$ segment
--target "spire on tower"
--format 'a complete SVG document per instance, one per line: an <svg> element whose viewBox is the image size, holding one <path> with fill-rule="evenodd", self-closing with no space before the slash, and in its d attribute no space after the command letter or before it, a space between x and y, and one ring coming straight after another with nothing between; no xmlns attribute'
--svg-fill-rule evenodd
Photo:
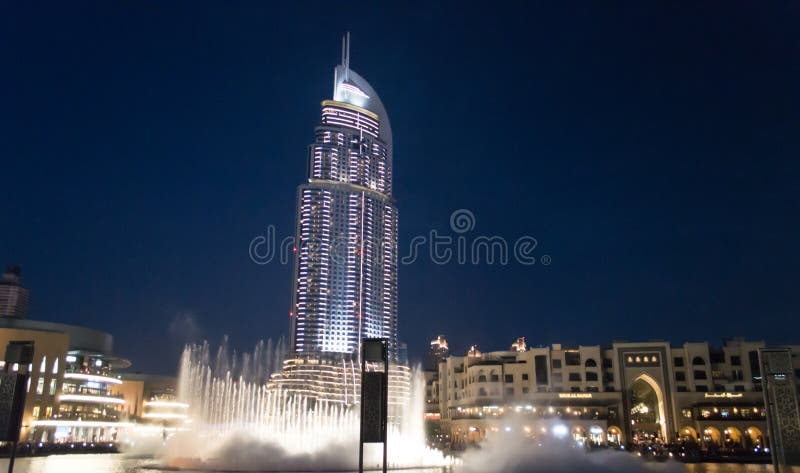
<svg viewBox="0 0 800 473"><path fill-rule="evenodd" d="M348 32L342 37L342 61L341 63L345 70L345 80L349 79L348 78L349 65L350 55L350 33Z"/></svg>
<svg viewBox="0 0 800 473"><path fill-rule="evenodd" d="M346 63L346 51L347 47L346 40L346 35L342 37L342 45L341 60L341 64L344 66Z"/></svg>

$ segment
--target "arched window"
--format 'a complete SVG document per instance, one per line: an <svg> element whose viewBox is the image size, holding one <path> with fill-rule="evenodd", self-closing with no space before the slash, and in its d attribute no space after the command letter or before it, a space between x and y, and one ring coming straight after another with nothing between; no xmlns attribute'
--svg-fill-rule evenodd
<svg viewBox="0 0 800 473"><path fill-rule="evenodd" d="M40 373L44 373L46 369L46 355L44 355L41 362L39 369L39 371Z"/></svg>
<svg viewBox="0 0 800 473"><path fill-rule="evenodd" d="M694 365L704 365L706 364L702 357L701 357L697 356L699 357L694 357L692 363Z"/></svg>
<svg viewBox="0 0 800 473"><path fill-rule="evenodd" d="M59 365L59 359L57 356L54 362L52 370L52 374L56 374L58 373Z"/></svg>
<svg viewBox="0 0 800 473"><path fill-rule="evenodd" d="M591 358L587 358L584 364L586 368L587 367L597 367L597 364L595 360Z"/></svg>

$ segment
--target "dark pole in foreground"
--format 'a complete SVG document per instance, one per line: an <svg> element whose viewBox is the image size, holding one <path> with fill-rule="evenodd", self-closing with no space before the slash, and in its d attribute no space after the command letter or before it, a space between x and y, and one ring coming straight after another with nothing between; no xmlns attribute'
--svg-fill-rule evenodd
<svg viewBox="0 0 800 473"><path fill-rule="evenodd" d="M22 417L24 409L28 378L27 367L33 361L34 342L27 341L23 342L13 341L7 346L5 358L6 362L5 372L0 375L0 441L11 442L11 450L9 460L8 472L13 473L17 446L19 440ZM8 372L16 365L15 373ZM27 373L18 373L24 369Z"/></svg>
<svg viewBox="0 0 800 473"><path fill-rule="evenodd" d="M361 412L359 454L359 473L363 473L364 469L363 465L364 443L383 443L383 473L387 472L387 456L388 448L387 441L388 397L388 371L389 367L388 354L388 339L364 339L362 343L361 364ZM383 365L382 371L367 371L368 364L373 364L372 369L376 369L379 362Z"/></svg>

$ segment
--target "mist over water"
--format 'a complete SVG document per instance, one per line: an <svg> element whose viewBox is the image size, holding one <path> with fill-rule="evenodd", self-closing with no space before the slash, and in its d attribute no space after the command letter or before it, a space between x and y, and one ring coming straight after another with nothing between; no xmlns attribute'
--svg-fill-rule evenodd
<svg viewBox="0 0 800 473"><path fill-rule="evenodd" d="M639 457L626 452L611 450L600 450L588 451L573 442L566 440L550 440L541 442L510 433L491 436L477 448L468 450L461 458L461 464L454 469L458 473L642 473L651 472L674 473L686 473L685 465L672 461L661 463L646 462Z"/></svg>
<svg viewBox="0 0 800 473"><path fill-rule="evenodd" d="M268 387L269 375L281 369L285 347L283 342L260 342L251 353L236 354L224 341L215 352L207 343L186 346L181 361L178 398L189 405L190 428L167 441L163 459L167 466L210 471L329 471L356 470L358 463L359 410L338 404L320 402L313 403L301 396L293 395L274 387ZM651 463L629 453L610 450L588 451L569 440L546 437L538 439L522 435L524 425L516 425L510 419L509 432L495 432L477 447L468 450L455 460L427 447L424 429L424 381L420 368L412 369L411 396L403 410L400 425L390 425L388 448L389 464L394 467L449 466L454 473L642 473L649 472L682 473L687 471L685 466L676 462ZM377 467L383 458L381 445L365 445L365 468Z"/></svg>
<svg viewBox="0 0 800 473"><path fill-rule="evenodd" d="M214 356L208 343L186 346L182 356L179 378L178 399L189 404L190 429L175 435L168 443L165 454L166 463L170 466L215 470L260 471L317 471L354 469L358 463L359 410L335 403L311 402L302 396L292 395L276 387L268 387L269 375L281 368L285 350L284 343L260 342L252 353L238 354L229 348L225 339ZM388 462L395 466L445 465L450 462L439 452L426 447L423 419L424 399L424 381L420 370L415 368L412 372L411 395L403 409L399 425L389 425ZM382 449L365 446L365 466L377 465L382 457Z"/></svg>
<svg viewBox="0 0 800 473"><path fill-rule="evenodd" d="M174 472L174 469L163 469L153 464L152 460L145 458L130 457L122 454L80 454L76 455L55 455L44 457L18 457L15 470L19 473L53 473L76 472L131 473L149 472L154 473L161 473ZM687 473L773 473L772 465L738 464L687 464L682 472ZM442 473L446 470L439 468L403 470L403 473ZM0 459L0 471L6 471L8 459ZM644 468L643 472L658 472L658 469ZM592 473L585 470L575 470L575 473ZM796 467L795 472L800 471Z"/></svg>

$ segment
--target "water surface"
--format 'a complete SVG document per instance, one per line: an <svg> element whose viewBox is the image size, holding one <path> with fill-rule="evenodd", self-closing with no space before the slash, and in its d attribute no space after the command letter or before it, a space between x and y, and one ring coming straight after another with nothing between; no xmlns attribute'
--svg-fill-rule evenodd
<svg viewBox="0 0 800 473"><path fill-rule="evenodd" d="M24 458L17 459L15 466L15 473L161 473L174 472L175 470L157 468L155 459L130 458L122 454L84 454L82 455L54 455L46 457ZM773 473L772 465L738 464L711 464L688 464L683 466L687 473ZM439 470L401 470L405 473L431 473ZM0 472L7 471L8 460L3 458L0 462ZM649 473L651 468L647 467L641 472ZM545 473L534 470L530 471L537 473ZM592 473L590 472L575 472L579 473Z"/></svg>

